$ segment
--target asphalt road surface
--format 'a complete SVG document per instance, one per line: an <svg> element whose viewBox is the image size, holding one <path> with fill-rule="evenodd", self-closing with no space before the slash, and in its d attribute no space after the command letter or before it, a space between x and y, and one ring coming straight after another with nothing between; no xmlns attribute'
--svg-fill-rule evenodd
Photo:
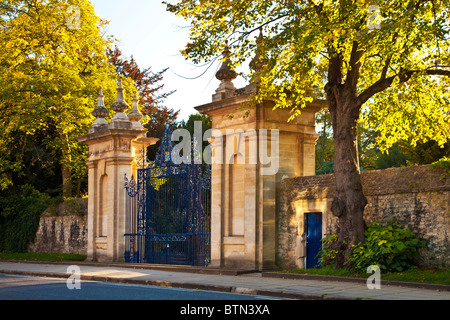
<svg viewBox="0 0 450 320"><path fill-rule="evenodd" d="M258 296L217 292L160 287L139 285L135 285L82 281L80 284L80 289L75 289L69 290L66 279L46 278L30 277L10 275L0 275L0 300L265 300L269 298Z"/></svg>

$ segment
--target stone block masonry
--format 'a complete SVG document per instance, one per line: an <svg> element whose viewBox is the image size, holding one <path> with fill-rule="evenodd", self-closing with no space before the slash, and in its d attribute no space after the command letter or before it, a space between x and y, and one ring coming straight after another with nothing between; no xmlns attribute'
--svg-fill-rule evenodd
<svg viewBox="0 0 450 320"><path fill-rule="evenodd" d="M28 251L32 253L62 253L87 255L87 199L74 199L49 208L41 215L39 226L34 242L29 245Z"/></svg>
<svg viewBox="0 0 450 320"><path fill-rule="evenodd" d="M411 167L362 172L361 176L364 192L368 200L368 204L365 211L365 220L367 224L375 221L384 223L396 218L398 224L404 225L415 233L417 237L426 241L427 245L426 249L422 250L419 263L424 266L449 267L450 263L450 234L449 230L450 214L450 176L439 169L432 169L428 166L415 166ZM287 179L283 180L279 200L278 249L278 259L280 266L287 269L294 268L303 268L306 249L305 241L304 218L305 213L312 212L323 212L323 235L333 233L337 219L330 210L335 190L334 175L322 175Z"/></svg>
<svg viewBox="0 0 450 320"><path fill-rule="evenodd" d="M364 191L368 200L365 215L366 224L375 221L386 222L395 217L399 223L410 229L421 239L426 240L427 248L422 250L419 263L424 266L449 267L450 247L450 234L449 230L450 214L450 177L440 170L432 169L427 166L400 168L366 172L361 174ZM306 254L304 216L307 212L323 212L323 234L333 232L336 220L330 210L334 194L334 175L321 175L283 179L277 199L277 265L283 269L303 268ZM75 199L47 209L41 216L39 228L34 242L29 246L29 252L44 253L56 253L87 254L88 241L87 206L87 199Z"/></svg>
<svg viewBox="0 0 450 320"><path fill-rule="evenodd" d="M89 146L89 155L87 163L88 171L88 195L89 193L87 224L87 261L112 262L124 262L125 246L125 238L127 218L127 204L126 191L124 187L125 177L136 176L135 172L138 158L143 147L154 144L159 140L154 138L147 138L147 132L139 122L142 117L138 109L138 101L136 95L133 100L133 109L127 116L124 112L129 108L124 97L124 88L119 80L116 102L112 104L111 109L116 113L109 124L105 118L108 112L104 104L104 99L102 89L98 95L98 103L92 114L97 118L89 130L89 134L77 138L79 142Z"/></svg>

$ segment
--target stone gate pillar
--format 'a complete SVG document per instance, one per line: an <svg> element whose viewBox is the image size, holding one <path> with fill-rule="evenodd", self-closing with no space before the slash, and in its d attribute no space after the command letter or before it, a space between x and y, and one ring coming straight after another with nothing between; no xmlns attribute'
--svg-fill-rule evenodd
<svg viewBox="0 0 450 320"><path fill-rule="evenodd" d="M104 118L108 116L108 112L104 105L104 98L101 89L98 98L98 105L92 113L97 118L87 134L78 138L78 141L89 145L89 157L87 163L89 175L88 196L88 260L92 261L109 262L123 261L125 248L126 202L126 192L124 186L124 177L132 175L135 168L135 157L140 154L142 146L156 143L158 139L146 138L147 132L139 122L142 117L137 107L137 97L133 101L133 109L127 116L124 112L129 108L124 99L122 86L119 82L117 101L110 107L116 113L109 124Z"/></svg>
<svg viewBox="0 0 450 320"><path fill-rule="evenodd" d="M285 109L273 110L274 102L266 101L249 110L236 111L247 103L256 90L256 85L252 84L236 90L231 83L237 74L229 68L227 60L215 76L222 81L214 96L211 103L196 107L197 111L212 117L213 136L211 140L213 162L211 167L212 171L211 246L211 266L257 270L277 269L277 209L280 183L282 179L315 174L315 144L318 137L315 132L315 113L323 107L323 103L319 101L309 104L296 119L288 123L291 113ZM231 120L229 114L235 115Z"/></svg>

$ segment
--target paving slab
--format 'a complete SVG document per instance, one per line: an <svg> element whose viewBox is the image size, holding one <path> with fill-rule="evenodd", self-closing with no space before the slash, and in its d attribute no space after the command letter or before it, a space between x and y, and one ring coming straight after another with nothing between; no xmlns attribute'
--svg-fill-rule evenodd
<svg viewBox="0 0 450 320"><path fill-rule="evenodd" d="M235 272L220 274L220 272L200 272L196 273L191 270L182 269L178 272L175 268L163 270L131 268L113 265L88 265L80 263L79 267L81 271L81 280L143 284L170 287L207 290L227 292L246 293L294 299L313 300L335 299L356 300L362 299L401 300L450 300L450 292L418 288L382 285L380 290L369 290L364 283L335 281L291 279L264 277L259 273L250 274ZM73 274L67 271L71 263L24 263L0 261L0 273L37 276L67 278Z"/></svg>

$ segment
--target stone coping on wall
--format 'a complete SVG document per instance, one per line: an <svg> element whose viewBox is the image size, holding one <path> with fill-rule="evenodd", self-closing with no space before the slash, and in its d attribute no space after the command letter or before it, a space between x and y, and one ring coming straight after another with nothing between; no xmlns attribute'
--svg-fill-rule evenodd
<svg viewBox="0 0 450 320"><path fill-rule="evenodd" d="M41 216L43 217L58 216L57 217L70 215L87 216L88 212L88 198L75 198L73 199L67 199L60 203L52 205L43 212Z"/></svg>
<svg viewBox="0 0 450 320"><path fill-rule="evenodd" d="M361 172L361 179L364 193L368 201L364 216L366 223L376 222L386 222L395 218L400 224L405 226L415 233L417 237L426 241L428 247L420 252L420 264L427 266L448 266L450 212L449 207L450 175L443 170L426 165ZM278 256L285 269L301 267L305 255L306 245L302 237L304 230L304 212L311 210L317 210L323 213L324 230L328 233L332 233L336 224L336 219L330 210L332 200L335 195L335 178L333 174L325 175L290 178L282 181L280 196L279 213L280 220L278 228L279 234Z"/></svg>
<svg viewBox="0 0 450 320"><path fill-rule="evenodd" d="M432 168L426 164L421 166L417 166L387 169L361 172L361 178L364 194L368 196L408 193L429 192L450 191L450 175L445 173L442 169L436 168ZM282 189L286 192L296 192L295 198L317 199L334 197L335 189L335 178L333 173L327 175L309 176L284 179Z"/></svg>

